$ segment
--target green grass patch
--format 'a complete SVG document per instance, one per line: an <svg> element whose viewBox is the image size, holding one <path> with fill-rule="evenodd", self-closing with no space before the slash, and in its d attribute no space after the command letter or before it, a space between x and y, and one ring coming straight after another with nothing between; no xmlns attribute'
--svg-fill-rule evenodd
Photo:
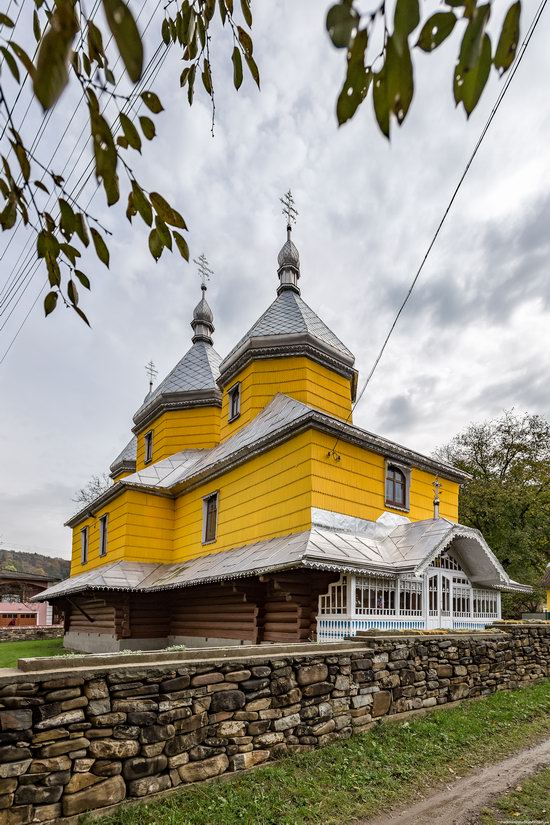
<svg viewBox="0 0 550 825"><path fill-rule="evenodd" d="M309 753L293 755L227 781L216 781L189 786L161 800L134 806L127 805L112 815L100 818L102 825L235 825L245 823L265 825L345 824L360 816L368 816L404 802L416 793L469 772L477 766L499 759L550 733L550 680L513 692L503 692L447 710L442 709L408 722L379 725L366 733Z"/></svg>
<svg viewBox="0 0 550 825"><path fill-rule="evenodd" d="M13 668L17 666L18 659L23 658L54 656L66 653L63 647L63 638L58 639L47 639L31 641L7 642L0 642L0 668Z"/></svg>
<svg viewBox="0 0 550 825"><path fill-rule="evenodd" d="M494 804L491 809L482 812L478 825L499 825L504 822L513 822L550 823L550 768L547 768L524 781L513 791L505 795Z"/></svg>

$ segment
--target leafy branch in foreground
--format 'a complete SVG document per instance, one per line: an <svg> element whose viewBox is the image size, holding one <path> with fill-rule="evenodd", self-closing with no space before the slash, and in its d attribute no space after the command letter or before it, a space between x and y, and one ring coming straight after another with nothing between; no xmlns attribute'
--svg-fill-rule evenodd
<svg viewBox="0 0 550 825"><path fill-rule="evenodd" d="M156 138L155 118L164 110L160 98L153 90L147 90L142 37L129 5L123 0L100 0L107 25L104 32L92 15L87 15L81 0L56 0L52 8L43 0L33 0L29 7L32 11L32 31L37 45L34 57L8 36L0 50L13 82L0 82L0 105L7 121L1 137L8 140L1 153L0 192L5 201L0 207L0 225L5 232L24 224L36 232L36 255L43 262L50 288L43 302L46 316L56 309L59 299L89 323L79 304L79 286L89 290L92 284L80 261L87 246L107 268L110 262L107 228L79 202L80 194L58 172L42 162L15 125L9 89L16 90L30 77L34 94L45 113L53 108L72 80L79 85L88 113L92 155L89 169L103 189L108 207L119 203L123 186L128 192L126 215L130 221L137 216L149 227L148 245L151 255L157 261L165 249L176 250L188 261L187 224L179 211L159 192L150 191L137 178L127 157L130 150L141 153L144 142ZM244 26L253 25L249 0L241 0L242 27L234 15L233 0L185 0L180 5L170 0L165 9L159 49L165 51L174 44L180 47L185 65L179 83L186 88L189 105L193 103L195 80L198 75L211 102L214 120L214 86L211 67L212 23L217 14L232 39L231 58L236 89L242 85L244 61L259 87L259 72L253 57L252 39ZM0 33L16 29L14 21L6 14L0 12ZM118 91L124 73L131 86L127 95ZM174 17L167 12L177 4ZM120 62L124 71L116 74Z"/></svg>
<svg viewBox="0 0 550 825"><path fill-rule="evenodd" d="M456 29L462 29L462 38L453 73L453 92L456 105L462 105L468 117L477 105L490 75L492 65L501 76L511 67L517 50L520 32L521 1L512 2L506 13L498 40L494 48L487 30L492 10L491 2L479 3L475 0L443 0L443 10L435 12L424 21L413 45L412 36L421 24L420 0L397 0L393 18L393 32L388 29L387 5L384 1L370 13L361 13L358 1L342 0L329 9L326 21L327 30L334 47L347 50L347 73L337 101L336 114L340 125L352 118L372 87L373 108L378 126L385 136L389 138L392 117L400 125L404 122L414 96L414 76L411 46L429 54L441 45Z"/></svg>

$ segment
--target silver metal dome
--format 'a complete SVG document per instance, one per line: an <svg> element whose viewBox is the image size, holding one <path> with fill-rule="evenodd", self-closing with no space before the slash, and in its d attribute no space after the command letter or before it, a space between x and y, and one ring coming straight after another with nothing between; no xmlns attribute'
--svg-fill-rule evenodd
<svg viewBox="0 0 550 825"><path fill-rule="evenodd" d="M300 261L298 249L289 237L281 249L278 256L278 262L279 268L287 267L291 267L299 270L300 266Z"/></svg>
<svg viewBox="0 0 550 825"><path fill-rule="evenodd" d="M206 284L201 285L202 293L202 298L193 311L193 319L190 323L194 333L192 340L194 343L201 341L212 344L212 333L214 332L213 315L205 296L206 290Z"/></svg>
<svg viewBox="0 0 550 825"><path fill-rule="evenodd" d="M212 311L207 302L205 296L205 289L203 295L200 301L195 308L193 312L193 320L196 321L212 324L213 322L213 315Z"/></svg>

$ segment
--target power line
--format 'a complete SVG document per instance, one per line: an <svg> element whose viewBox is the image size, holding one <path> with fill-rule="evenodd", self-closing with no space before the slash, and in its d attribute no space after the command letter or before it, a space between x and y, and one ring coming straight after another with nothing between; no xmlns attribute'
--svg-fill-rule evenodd
<svg viewBox="0 0 550 825"><path fill-rule="evenodd" d="M400 317L404 310L414 289L426 262L434 246L442 228L477 153L524 56L525 52L542 14L547 4L547 0L542 0L536 12L525 37L517 53L516 58L470 156L449 201L407 292L399 308L363 386L354 403L346 420L347 424L363 396L378 366ZM334 453L340 439L338 437L330 453Z"/></svg>

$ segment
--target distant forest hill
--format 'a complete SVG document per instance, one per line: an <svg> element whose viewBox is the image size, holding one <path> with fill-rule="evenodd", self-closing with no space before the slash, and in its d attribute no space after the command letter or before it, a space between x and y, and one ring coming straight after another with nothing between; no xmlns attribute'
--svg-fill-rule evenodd
<svg viewBox="0 0 550 825"><path fill-rule="evenodd" d="M64 559L45 556L38 553L32 553L0 548L0 576L2 571L14 573L21 573L42 576L46 576L54 580L64 579L69 576L70 568L70 561Z"/></svg>

